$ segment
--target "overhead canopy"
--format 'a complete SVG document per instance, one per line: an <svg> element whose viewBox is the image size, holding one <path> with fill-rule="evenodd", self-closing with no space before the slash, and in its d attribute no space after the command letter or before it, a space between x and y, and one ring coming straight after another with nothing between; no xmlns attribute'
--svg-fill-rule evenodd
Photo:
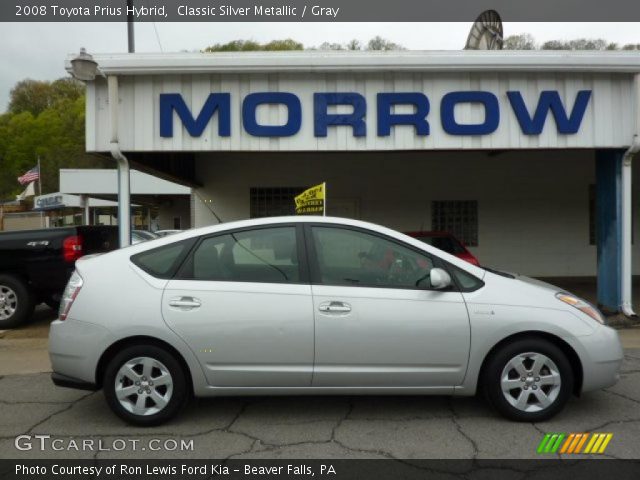
<svg viewBox="0 0 640 480"><path fill-rule="evenodd" d="M474 150L483 149L624 148L634 135L633 73L640 72L640 55L636 52L499 51L403 52L311 52L305 51L210 54L147 54L95 55L101 71L106 75L119 75L119 142L121 150L135 162L191 184L197 182L194 171L199 152L280 151ZM87 151L108 152L110 148L110 124L106 81L101 77L88 83L87 112Z"/></svg>
<svg viewBox="0 0 640 480"><path fill-rule="evenodd" d="M91 197L112 200L116 200L118 195L117 176L117 169L60 169L60 191L66 194L85 195ZM192 192L189 187L171 182L136 170L131 170L131 184L130 189L132 197L139 203L148 205L153 204L158 197L178 195L188 196Z"/></svg>

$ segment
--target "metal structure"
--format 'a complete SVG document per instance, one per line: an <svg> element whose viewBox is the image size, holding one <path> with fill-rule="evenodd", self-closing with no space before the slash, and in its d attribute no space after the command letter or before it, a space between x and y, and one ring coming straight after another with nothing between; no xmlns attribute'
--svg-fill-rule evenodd
<svg viewBox="0 0 640 480"><path fill-rule="evenodd" d="M472 26L465 45L465 50L501 50L503 47L503 28L500 16L495 10L486 10L480 14Z"/></svg>

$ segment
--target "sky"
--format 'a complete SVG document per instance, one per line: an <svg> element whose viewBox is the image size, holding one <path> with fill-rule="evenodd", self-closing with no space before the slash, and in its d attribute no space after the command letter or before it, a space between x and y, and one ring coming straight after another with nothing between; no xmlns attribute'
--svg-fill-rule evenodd
<svg viewBox="0 0 640 480"><path fill-rule="evenodd" d="M344 43L355 38L365 43L376 34L413 50L459 50L463 46L472 23L234 23L157 23L139 23L135 24L136 52L162 52L197 51L209 45L239 39L251 39L261 42L285 38L292 38L303 43L307 47L316 46L326 41ZM0 112L6 110L10 90L15 83L23 79L52 80L65 76L64 63L67 54L78 52L82 46L90 53L110 53L127 52L126 23L0 23L0 31L3 37L0 43ZM640 23L519 23L505 22L504 27L505 36L529 32L540 42L554 39L601 38L621 44L640 43Z"/></svg>

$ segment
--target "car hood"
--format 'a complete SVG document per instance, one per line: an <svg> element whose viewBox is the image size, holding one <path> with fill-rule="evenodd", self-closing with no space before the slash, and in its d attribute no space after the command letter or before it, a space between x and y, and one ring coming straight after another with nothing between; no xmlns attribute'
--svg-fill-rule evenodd
<svg viewBox="0 0 640 480"><path fill-rule="evenodd" d="M536 279L523 275L514 274L515 279L517 280L533 286L548 290L551 290L554 294L561 291L565 290L550 283L546 282Z"/></svg>
<svg viewBox="0 0 640 480"><path fill-rule="evenodd" d="M549 283L521 275L498 272L487 270L484 279L487 288L480 289L476 293L472 292L465 294L465 298L469 301L488 304L501 304L506 305L567 310L571 308L556 298L557 293L565 290Z"/></svg>

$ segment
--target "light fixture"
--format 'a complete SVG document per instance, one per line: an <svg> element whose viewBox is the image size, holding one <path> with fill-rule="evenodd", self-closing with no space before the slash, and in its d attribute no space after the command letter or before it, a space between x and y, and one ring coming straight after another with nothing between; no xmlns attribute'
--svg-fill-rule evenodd
<svg viewBox="0 0 640 480"><path fill-rule="evenodd" d="M85 48L81 48L78 56L71 60L72 72L73 77L81 81L93 81L97 75L101 73L98 68L98 64L91 55L87 53Z"/></svg>

